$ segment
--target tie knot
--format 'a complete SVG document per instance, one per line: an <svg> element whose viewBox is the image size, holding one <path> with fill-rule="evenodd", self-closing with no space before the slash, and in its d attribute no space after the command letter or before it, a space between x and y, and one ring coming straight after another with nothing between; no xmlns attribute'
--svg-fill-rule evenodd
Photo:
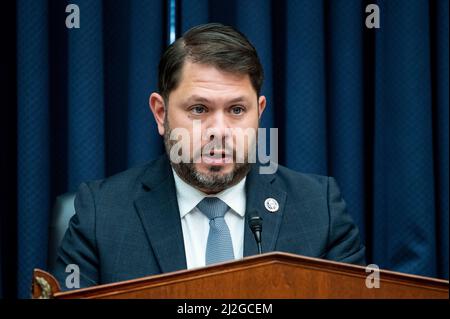
<svg viewBox="0 0 450 319"><path fill-rule="evenodd" d="M228 205L220 199L216 197L205 197L197 206L201 212L207 216L210 220L220 217L224 217L225 214L228 210Z"/></svg>

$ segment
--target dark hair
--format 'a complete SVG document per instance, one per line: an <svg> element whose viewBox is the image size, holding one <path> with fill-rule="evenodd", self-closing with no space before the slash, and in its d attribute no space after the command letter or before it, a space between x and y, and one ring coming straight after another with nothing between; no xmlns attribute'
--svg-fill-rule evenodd
<svg viewBox="0 0 450 319"><path fill-rule="evenodd" d="M216 23L210 23L197 26L190 29L183 36L179 38L166 49L159 63L159 78L158 80L159 92L167 103L170 92L178 87L181 71L184 61L188 60L194 63L200 63L214 66L221 70L235 73L248 74L254 89L259 97L263 79L263 69L258 56L256 50L244 35L230 26L226 26Z"/></svg>

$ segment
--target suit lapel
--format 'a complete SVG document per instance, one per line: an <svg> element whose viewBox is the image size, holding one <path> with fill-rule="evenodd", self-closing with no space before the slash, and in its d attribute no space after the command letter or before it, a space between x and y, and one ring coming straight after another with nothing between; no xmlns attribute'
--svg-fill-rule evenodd
<svg viewBox="0 0 450 319"><path fill-rule="evenodd" d="M272 184L275 178L274 174L267 175L259 174L258 164L253 166L247 177L246 186L246 194L247 198L246 209L246 216L254 210L263 220L262 235L262 249L263 253L274 251L284 210L286 198L286 193ZM254 236L246 221L245 220L244 243L244 257L255 255L257 254L257 247ZM273 198L279 203L279 209L273 213L266 209L264 201L268 198Z"/></svg>
<svg viewBox="0 0 450 319"><path fill-rule="evenodd" d="M142 178L143 186L146 191L135 201L135 206L145 230L146 234L162 272L170 272L187 268L186 261L184 243L175 187L173 177L167 157L162 157L156 164L149 168Z"/></svg>

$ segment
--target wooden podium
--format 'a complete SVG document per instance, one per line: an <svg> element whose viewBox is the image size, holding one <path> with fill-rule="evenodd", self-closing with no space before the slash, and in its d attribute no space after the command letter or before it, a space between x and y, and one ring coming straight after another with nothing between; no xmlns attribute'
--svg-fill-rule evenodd
<svg viewBox="0 0 450 319"><path fill-rule="evenodd" d="M366 281L371 281L368 277L373 271L366 272L365 267L284 253L274 252L245 258L241 260L190 270L186 270L146 277L138 279L64 292L60 292L60 287L55 278L42 270L36 269L33 276L32 291L33 298L43 298L68 299L77 298L104 299L108 298L187 299L195 298L208 299L276 299L283 298L294 299L303 298L314 299L384 298L402 298L449 299L449 281L382 270L379 270L379 288L368 288Z"/></svg>

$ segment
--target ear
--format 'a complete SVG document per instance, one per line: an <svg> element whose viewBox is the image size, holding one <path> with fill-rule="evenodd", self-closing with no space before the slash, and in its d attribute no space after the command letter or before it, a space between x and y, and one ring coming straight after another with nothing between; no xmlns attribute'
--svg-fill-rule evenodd
<svg viewBox="0 0 450 319"><path fill-rule="evenodd" d="M158 131L161 136L165 135L164 134L164 128L165 112L166 112L164 100L162 96L160 94L156 93L152 93L149 99L149 105L154 117L158 127Z"/></svg>
<svg viewBox="0 0 450 319"><path fill-rule="evenodd" d="M265 109L266 105L266 100L265 96L260 96L258 100L258 110L259 118L261 118L262 114Z"/></svg>

